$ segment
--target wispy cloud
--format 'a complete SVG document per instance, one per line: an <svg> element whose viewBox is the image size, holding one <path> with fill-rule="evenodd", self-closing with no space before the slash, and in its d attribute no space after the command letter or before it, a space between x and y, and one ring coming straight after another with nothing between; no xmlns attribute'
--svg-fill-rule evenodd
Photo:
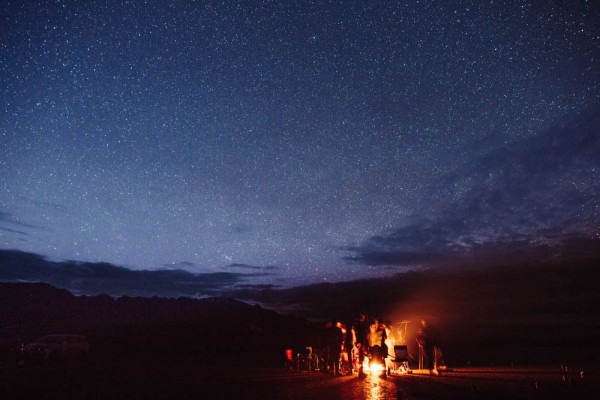
<svg viewBox="0 0 600 400"><path fill-rule="evenodd" d="M518 142L510 143L477 157L437 182L431 189L431 193L445 193L445 196L431 196L443 199L444 203L438 205L439 212L427 217L415 218L407 224L370 237L361 243L345 248L353 254L347 259L366 265L411 265L446 261L450 258L468 255L515 254L546 257L560 251L566 242L574 240L587 240L593 238L600 223L600 204L595 194L600 191L600 131L600 107L595 107L562 125L549 129L537 136ZM549 254L546 246L553 247Z"/></svg>
<svg viewBox="0 0 600 400"><path fill-rule="evenodd" d="M9 233L20 234L18 235L28 236L29 234L23 231L11 229L10 228L2 227L0 225L0 231L4 231Z"/></svg>
<svg viewBox="0 0 600 400"><path fill-rule="evenodd" d="M4 224L8 224L14 226L22 228L32 229L37 228L36 226L21 222L10 213L0 211L0 223ZM13 230L10 230L10 228L0 227L7 231L12 232L23 234L27 234L25 232Z"/></svg>
<svg viewBox="0 0 600 400"><path fill-rule="evenodd" d="M437 186L448 194L448 206L443 208L447 214L465 221L469 226L480 230L490 226L490 221L495 221L498 228L510 227L516 230L548 228L577 224L583 221L587 222L588 216L598 218L594 211L598 206L596 195L600 187L600 131L600 107L595 107L563 124L521 141L509 143L473 160L462 168L438 182Z"/></svg>
<svg viewBox="0 0 600 400"><path fill-rule="evenodd" d="M256 270L267 271L273 271L279 269L278 267L274 266L256 266L247 264L239 263L234 263L226 266L227 268L238 269Z"/></svg>

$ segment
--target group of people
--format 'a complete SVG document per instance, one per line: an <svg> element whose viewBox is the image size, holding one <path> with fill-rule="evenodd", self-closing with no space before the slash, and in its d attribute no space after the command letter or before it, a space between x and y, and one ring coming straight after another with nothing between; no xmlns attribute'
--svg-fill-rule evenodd
<svg viewBox="0 0 600 400"><path fill-rule="evenodd" d="M357 373L361 377L365 376L363 369L365 357L367 357L371 360L378 360L384 364L388 354L388 345L389 331L382 321L375 319L370 319L362 312L356 321L346 324L336 321L326 323L324 356L326 365L325 371L330 372L336 375L340 373L340 356L351 366L352 370Z"/></svg>
<svg viewBox="0 0 600 400"><path fill-rule="evenodd" d="M324 371L336 375L343 374L339 367L344 363L349 366L350 370L362 377L366 375L364 369L364 362L366 357L372 362L377 362L385 366L388 357L395 344L406 345L406 325L409 321L405 321L403 330L394 335L390 326L385 324L379 319L375 318L371 319L364 313L360 313L355 321L348 323L333 320L326 323L325 327L323 355L325 364ZM416 333L416 341L419 348L419 368L428 369L434 373L444 368L438 334L423 319L419 328ZM383 377L388 369L384 368Z"/></svg>

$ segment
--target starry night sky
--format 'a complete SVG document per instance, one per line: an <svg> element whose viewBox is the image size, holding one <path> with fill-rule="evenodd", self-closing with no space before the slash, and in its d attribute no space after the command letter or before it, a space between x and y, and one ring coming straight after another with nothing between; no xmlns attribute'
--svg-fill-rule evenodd
<svg viewBox="0 0 600 400"><path fill-rule="evenodd" d="M226 276L222 286L237 284L286 286L373 277L437 265L455 257L484 260L514 253L536 255L535 249L560 249L568 241L599 239L600 218L600 8L594 1L241 1L54 1L2 1L0 12L0 248L37 254L52 261L103 262L131 270L183 270L197 277Z"/></svg>

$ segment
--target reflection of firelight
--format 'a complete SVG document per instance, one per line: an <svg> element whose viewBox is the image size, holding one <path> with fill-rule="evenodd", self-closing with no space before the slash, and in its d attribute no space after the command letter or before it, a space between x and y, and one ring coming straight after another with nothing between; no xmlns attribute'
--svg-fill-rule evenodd
<svg viewBox="0 0 600 400"><path fill-rule="evenodd" d="M370 386L370 390L367 394L367 396L368 400L380 400L385 398L384 396L384 392L382 388L379 384L374 381L375 382L372 382Z"/></svg>

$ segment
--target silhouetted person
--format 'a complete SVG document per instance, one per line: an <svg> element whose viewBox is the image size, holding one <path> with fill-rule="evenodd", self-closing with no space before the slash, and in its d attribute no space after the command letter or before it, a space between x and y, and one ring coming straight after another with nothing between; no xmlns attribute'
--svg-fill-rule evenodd
<svg viewBox="0 0 600 400"><path fill-rule="evenodd" d="M364 357L368 347L367 337L369 333L369 323L364 313L360 313L358 321L354 324L353 328L354 336L354 345L356 350L355 354L358 358L358 371L359 377L364 377L365 375L363 368Z"/></svg>
<svg viewBox="0 0 600 400"><path fill-rule="evenodd" d="M426 320L422 319L421 322L421 327L416 338L417 342L423 353L423 368L428 369L437 375L439 369L443 364L441 352L439 334L428 324Z"/></svg>
<svg viewBox="0 0 600 400"><path fill-rule="evenodd" d="M352 325L351 321L346 321L346 330L344 338L344 347L347 354L350 365L353 365L354 360L353 359L353 349L354 343Z"/></svg>
<svg viewBox="0 0 600 400"><path fill-rule="evenodd" d="M343 333L337 321L331 321L326 324L325 335L325 358L326 366L325 371L329 370L334 375L338 375L339 371L339 360L343 342Z"/></svg>

